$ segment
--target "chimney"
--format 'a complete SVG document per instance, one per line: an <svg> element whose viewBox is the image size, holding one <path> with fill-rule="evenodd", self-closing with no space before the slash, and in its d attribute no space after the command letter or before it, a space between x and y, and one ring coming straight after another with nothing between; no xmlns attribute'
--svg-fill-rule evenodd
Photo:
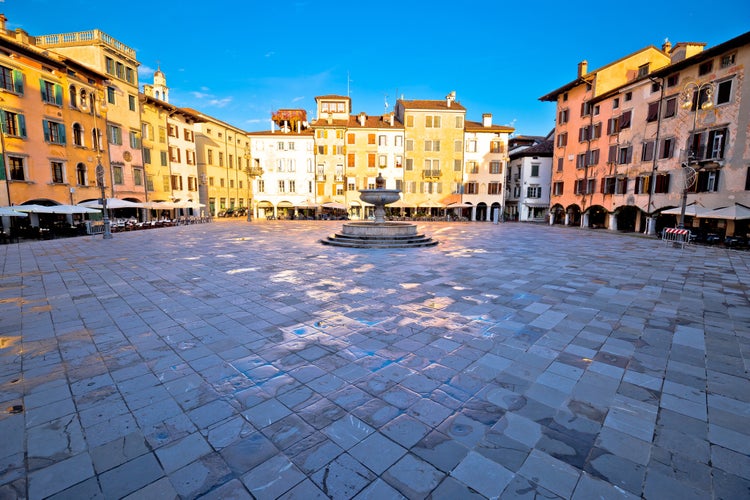
<svg viewBox="0 0 750 500"><path fill-rule="evenodd" d="M4 16L5 15L0 13L0 31L4 34L6 31L6 24L7 18Z"/></svg>
<svg viewBox="0 0 750 500"><path fill-rule="evenodd" d="M364 127L366 122L366 114L363 112L362 112L358 115L358 119L360 126Z"/></svg>
<svg viewBox="0 0 750 500"><path fill-rule="evenodd" d="M272 134L275 133L275 123L272 119L271 121L271 132Z"/></svg>
<svg viewBox="0 0 750 500"><path fill-rule="evenodd" d="M483 127L487 128L492 126L492 114L490 113L486 113L482 115L482 121Z"/></svg>
<svg viewBox="0 0 750 500"><path fill-rule="evenodd" d="M456 97L456 95L455 91L451 91L446 98L446 105L449 109L451 106L452 102L454 102Z"/></svg>
<svg viewBox="0 0 750 500"><path fill-rule="evenodd" d="M666 54L670 54L671 52L672 45L668 38L665 38L665 40L662 46L662 51L666 53Z"/></svg>
<svg viewBox="0 0 750 500"><path fill-rule="evenodd" d="M15 29L15 40L25 45L35 45L35 39L32 39L27 32L19 28Z"/></svg>
<svg viewBox="0 0 750 500"><path fill-rule="evenodd" d="M586 74L587 72L587 66L588 64L586 60L584 60L578 63L578 77L580 78Z"/></svg>
<svg viewBox="0 0 750 500"><path fill-rule="evenodd" d="M392 112L390 113L389 114L389 122L391 127L395 126L394 125L394 113Z"/></svg>

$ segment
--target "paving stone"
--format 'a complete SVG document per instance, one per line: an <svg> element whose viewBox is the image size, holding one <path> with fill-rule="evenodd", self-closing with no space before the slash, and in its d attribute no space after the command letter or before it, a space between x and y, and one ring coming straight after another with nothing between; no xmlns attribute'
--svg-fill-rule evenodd
<svg viewBox="0 0 750 500"><path fill-rule="evenodd" d="M110 241L87 237L0 246L0 297L0 333L21 338L21 342L0 350L0 399L6 408L23 403L23 414L0 414L0 496L21 497L250 498L253 494L307 499L340 496L363 498L470 498L484 494L506 498L668 497L741 498L747 496L750 344L746 276L750 253L696 246L679 254L643 235L521 224L469 224L425 223L425 231L439 234L440 246L416 253L325 250L317 241L339 222L221 220L215 223L118 234ZM27 314L36 305L50 305L50 314ZM278 248L305 258L278 260ZM545 253L524 251L544 240ZM23 345L23 365L14 349ZM500 483L486 479L503 471Z"/></svg>

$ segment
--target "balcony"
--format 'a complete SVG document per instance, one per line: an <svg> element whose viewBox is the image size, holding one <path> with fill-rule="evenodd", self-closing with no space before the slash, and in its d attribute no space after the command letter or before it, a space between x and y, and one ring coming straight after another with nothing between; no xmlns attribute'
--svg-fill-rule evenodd
<svg viewBox="0 0 750 500"><path fill-rule="evenodd" d="M324 174L316 174L316 182L325 182L326 180L326 175Z"/></svg>
<svg viewBox="0 0 750 500"><path fill-rule="evenodd" d="M344 176L342 175L335 175L334 178L334 182L343 182L344 180Z"/></svg>
<svg viewBox="0 0 750 500"><path fill-rule="evenodd" d="M99 30L89 30L85 31L59 34L44 35L35 37L37 47L48 48L81 45L94 45L98 43L103 43L135 60L136 56L136 51L103 32Z"/></svg>
<svg viewBox="0 0 750 500"><path fill-rule="evenodd" d="M440 178L442 174L440 169L426 169L422 171L422 177L423 179L434 178Z"/></svg>

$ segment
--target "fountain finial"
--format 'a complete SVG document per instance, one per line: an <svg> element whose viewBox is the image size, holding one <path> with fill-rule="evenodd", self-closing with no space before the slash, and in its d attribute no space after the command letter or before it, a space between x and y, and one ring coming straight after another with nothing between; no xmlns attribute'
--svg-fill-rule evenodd
<svg viewBox="0 0 750 500"><path fill-rule="evenodd" d="M382 173L378 173L378 175L375 180L376 189L385 189L386 181L384 177L383 178Z"/></svg>

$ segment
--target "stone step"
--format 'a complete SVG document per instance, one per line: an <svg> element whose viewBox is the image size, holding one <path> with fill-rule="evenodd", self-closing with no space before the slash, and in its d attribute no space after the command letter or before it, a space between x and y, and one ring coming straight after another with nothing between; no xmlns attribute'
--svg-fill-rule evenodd
<svg viewBox="0 0 750 500"><path fill-rule="evenodd" d="M320 241L322 244L327 245L352 248L400 248L423 247L428 247L437 245L438 241L420 234L407 237L390 237L386 238L380 237L357 237L339 234L334 234Z"/></svg>

